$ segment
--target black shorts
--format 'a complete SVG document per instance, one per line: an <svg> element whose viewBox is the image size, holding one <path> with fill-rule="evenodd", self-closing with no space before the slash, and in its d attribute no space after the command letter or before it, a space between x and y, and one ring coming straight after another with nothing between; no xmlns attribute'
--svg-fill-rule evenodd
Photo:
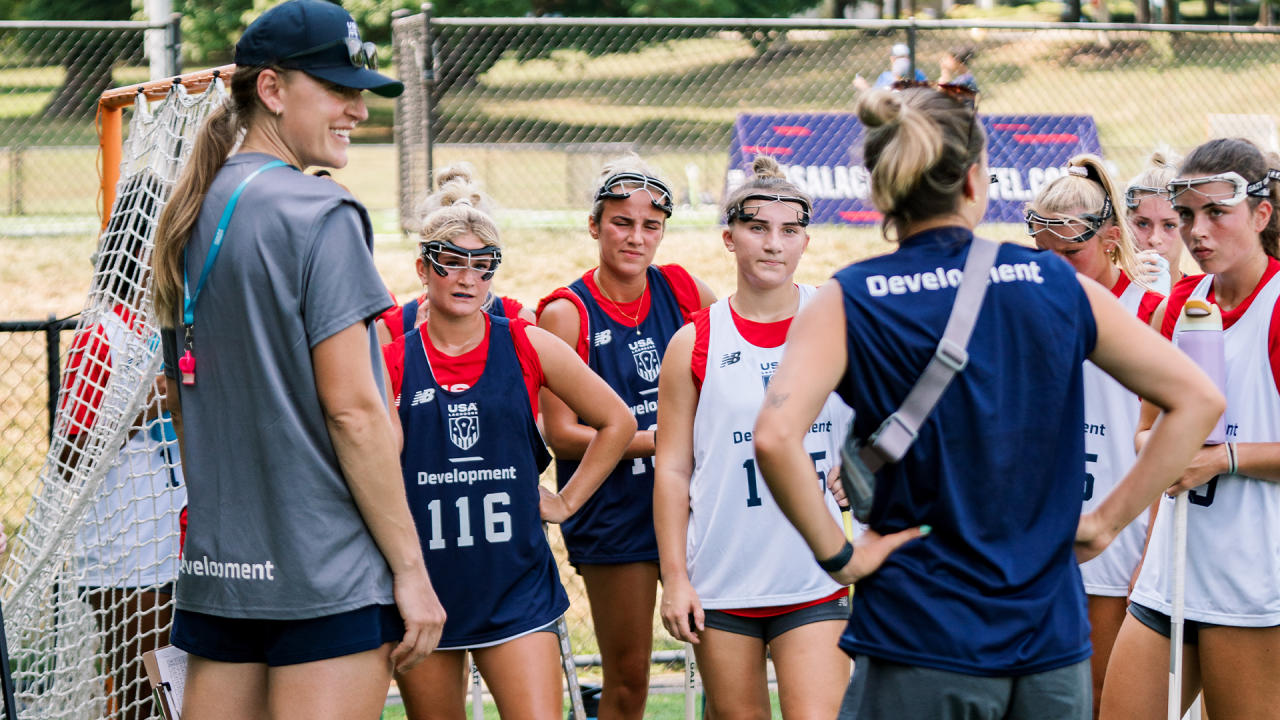
<svg viewBox="0 0 1280 720"><path fill-rule="evenodd" d="M744 617L717 610L709 609L705 611L704 623L706 627L741 635L762 639L766 645L776 638L787 632L803 625L830 620L848 621L850 613L849 595L843 594L838 598L816 605L769 617Z"/></svg>
<svg viewBox="0 0 1280 720"><path fill-rule="evenodd" d="M170 639L173 645L198 657L228 663L263 663L272 667L306 663L354 654L375 649L388 642L399 642L404 636L403 621L395 605L373 605L342 613L299 620L274 620L229 618L175 609Z"/></svg>
<svg viewBox="0 0 1280 720"><path fill-rule="evenodd" d="M1147 627L1167 638L1171 638L1171 616L1132 601L1128 608L1128 613ZM1198 645L1198 633L1201 628L1219 627L1218 625L1194 620L1184 620L1184 632L1183 643L1189 645Z"/></svg>

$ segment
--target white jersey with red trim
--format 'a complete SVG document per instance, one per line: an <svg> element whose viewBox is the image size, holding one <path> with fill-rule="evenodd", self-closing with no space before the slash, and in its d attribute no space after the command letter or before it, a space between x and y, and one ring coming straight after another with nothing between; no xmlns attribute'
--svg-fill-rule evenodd
<svg viewBox="0 0 1280 720"><path fill-rule="evenodd" d="M694 421L694 469L690 484L690 513L687 540L687 559L689 578L705 609L739 609L796 604L827 597L841 588L816 563L808 546L778 507L756 466L752 431L768 385L786 347L759 348L746 341L736 329L727 297L710 306L707 366ZM825 477L839 465L839 449L853 413L833 392L803 442L817 469L812 482L822 487L828 510L839 522L840 510L825 486ZM812 286L799 285L801 308L816 291Z"/></svg>
<svg viewBox="0 0 1280 720"><path fill-rule="evenodd" d="M1084 363L1085 433L1086 469L1082 513L1093 511L1121 480L1136 460L1134 441L1140 410L1140 399L1087 359ZM1128 595L1130 581L1142 558L1148 523L1148 513L1144 512L1124 529L1102 554L1080 566L1086 593L1090 595L1123 597ZM1137 316L1146 289L1136 283L1130 283L1117 299L1131 315Z"/></svg>
<svg viewBox="0 0 1280 720"><path fill-rule="evenodd" d="M1185 617L1189 620L1240 627L1268 627L1280 624L1280 485L1238 474L1222 475L1191 492L1188 516L1186 571ZM1271 278L1236 322L1224 331L1227 409L1225 415L1228 442L1247 443L1280 442L1280 398L1270 360L1269 338L1274 309L1280 294L1280 273ZM1132 596L1133 601L1168 614L1171 610L1171 571L1174 499L1162 497L1139 580ZM1189 297L1205 299L1214 277L1207 274Z"/></svg>

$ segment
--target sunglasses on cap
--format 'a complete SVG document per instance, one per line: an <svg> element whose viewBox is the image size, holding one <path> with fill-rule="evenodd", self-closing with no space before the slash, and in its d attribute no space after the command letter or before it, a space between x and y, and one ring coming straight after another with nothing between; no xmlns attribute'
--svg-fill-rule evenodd
<svg viewBox="0 0 1280 720"><path fill-rule="evenodd" d="M351 64L355 67L362 67L376 71L378 67L378 61L376 47L373 42L363 42L358 38L348 37L326 43L288 56L280 59L281 62L323 51L341 44L345 44Z"/></svg>
<svg viewBox="0 0 1280 720"><path fill-rule="evenodd" d="M647 194L653 206L663 212L667 218L671 217L673 209L672 193L667 185L658 179L638 173L624 172L610 176L595 193L594 202L606 199L628 199L634 192L641 191Z"/></svg>
<svg viewBox="0 0 1280 720"><path fill-rule="evenodd" d="M1126 189L1125 196L1125 204L1128 209L1133 210L1138 208L1142 200L1154 196L1164 198L1172 203L1172 196L1169 188L1162 188L1140 185L1133 185Z"/></svg>
<svg viewBox="0 0 1280 720"><path fill-rule="evenodd" d="M935 83L931 81L924 81L909 79L904 79L893 82L891 88L896 91L920 88L937 90L963 105L970 110L976 112L977 108L977 92L969 85L950 83Z"/></svg>
<svg viewBox="0 0 1280 720"><path fill-rule="evenodd" d="M1215 204L1229 207L1237 205L1247 197L1266 198L1270 196L1269 186L1272 179L1280 180L1280 171L1270 170L1263 178L1251 184L1242 176L1234 171L1205 177L1186 179L1176 179L1170 182L1167 188L1171 202L1176 204L1181 195L1193 190ZM1211 192L1203 186L1215 183L1227 183L1230 187L1230 191Z"/></svg>
<svg viewBox="0 0 1280 720"><path fill-rule="evenodd" d="M800 205L800 209L796 211L798 224L807 228L811 221L812 208L810 202L802 197L789 195L766 193L752 193L726 210L727 221L733 221L748 222L756 218L761 210L766 206L775 203L794 203ZM762 204L747 207L746 203L752 200L764 200Z"/></svg>
<svg viewBox="0 0 1280 720"><path fill-rule="evenodd" d="M1027 235L1034 237L1043 232L1047 232L1065 242L1072 243L1083 243L1093 238L1107 220L1112 218L1114 213L1109 198L1104 198L1103 208L1098 214L1087 213L1074 217L1063 218L1059 217L1052 218L1041 215L1033 210L1027 210L1024 217Z"/></svg>
<svg viewBox="0 0 1280 720"><path fill-rule="evenodd" d="M443 277L469 269L479 273L482 281L487 281L492 278L502 259L501 249L491 246L475 249L462 248L451 243L440 241L432 241L421 245L421 257L429 263L438 276Z"/></svg>

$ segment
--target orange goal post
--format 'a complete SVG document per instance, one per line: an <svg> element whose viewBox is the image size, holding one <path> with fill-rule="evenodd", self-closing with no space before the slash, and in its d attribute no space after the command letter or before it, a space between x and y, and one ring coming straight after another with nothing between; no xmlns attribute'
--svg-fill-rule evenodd
<svg viewBox="0 0 1280 720"><path fill-rule="evenodd" d="M123 112L125 108L134 105L139 94L143 94L148 101L164 99L175 84L181 84L192 94L204 92L218 76L228 83L235 70L235 65L231 64L181 75L166 79L137 84L109 90L100 97L98 108L99 147L101 158L100 177L103 202L100 213L103 231L107 228L120 176L120 167L123 157Z"/></svg>

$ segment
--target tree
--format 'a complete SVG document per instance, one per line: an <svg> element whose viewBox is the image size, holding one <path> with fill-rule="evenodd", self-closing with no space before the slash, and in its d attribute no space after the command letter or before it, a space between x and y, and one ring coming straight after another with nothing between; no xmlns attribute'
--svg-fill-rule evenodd
<svg viewBox="0 0 1280 720"><path fill-rule="evenodd" d="M231 62L234 55L234 46L247 23L243 17L253 9L253 0L175 0L174 10L183 14L182 28L184 52L193 62L203 64L223 64Z"/></svg>
<svg viewBox="0 0 1280 720"><path fill-rule="evenodd" d="M44 110L45 116L76 117L92 113L101 94L111 86L113 66L118 59L135 55L141 48L141 34L110 31L77 31L61 32L55 45L40 43L34 55L48 55L64 67L64 82ZM30 20L130 20L133 12L130 0L26 0L19 15Z"/></svg>

